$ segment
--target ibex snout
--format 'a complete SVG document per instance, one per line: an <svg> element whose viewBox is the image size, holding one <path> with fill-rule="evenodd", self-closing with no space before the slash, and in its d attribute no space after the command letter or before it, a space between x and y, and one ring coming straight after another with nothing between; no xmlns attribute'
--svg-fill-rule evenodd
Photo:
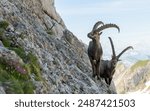
<svg viewBox="0 0 150 111"><path fill-rule="evenodd" d="M103 33L102 32L95 31L88 33L88 36L87 34L88 38L93 39L97 39L95 38L101 37L99 36Z"/></svg>

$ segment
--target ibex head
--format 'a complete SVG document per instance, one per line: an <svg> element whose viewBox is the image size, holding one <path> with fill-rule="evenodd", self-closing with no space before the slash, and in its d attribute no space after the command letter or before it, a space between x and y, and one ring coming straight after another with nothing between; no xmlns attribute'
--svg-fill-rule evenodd
<svg viewBox="0 0 150 111"><path fill-rule="evenodd" d="M131 46L126 47L121 53L116 56L114 45L112 40L110 36L109 38L111 45L113 55L112 56L111 62L112 68L116 67L117 62L120 61L119 59L123 53L125 53L127 50L132 49L134 48Z"/></svg>
<svg viewBox="0 0 150 111"><path fill-rule="evenodd" d="M107 28L117 28L119 33L120 32L120 28L116 24L105 24L101 21L96 22L95 25L93 27L92 31L90 33L89 32L87 36L91 39L99 39L101 34L102 34L102 32L104 29L107 29ZM100 25L101 25L101 26ZM100 27L99 26L100 26Z"/></svg>

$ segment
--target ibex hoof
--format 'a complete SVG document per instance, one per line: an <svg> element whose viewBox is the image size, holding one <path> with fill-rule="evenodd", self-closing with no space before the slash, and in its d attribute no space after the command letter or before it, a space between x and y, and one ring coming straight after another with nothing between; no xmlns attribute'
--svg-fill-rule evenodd
<svg viewBox="0 0 150 111"><path fill-rule="evenodd" d="M97 78L97 79L101 81L101 79L98 75Z"/></svg>
<svg viewBox="0 0 150 111"><path fill-rule="evenodd" d="M92 75L92 76L94 79L96 75Z"/></svg>

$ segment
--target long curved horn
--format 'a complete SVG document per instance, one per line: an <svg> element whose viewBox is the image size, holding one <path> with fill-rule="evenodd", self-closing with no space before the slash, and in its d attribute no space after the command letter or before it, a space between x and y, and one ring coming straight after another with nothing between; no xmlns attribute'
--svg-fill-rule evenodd
<svg viewBox="0 0 150 111"><path fill-rule="evenodd" d="M123 50L117 57L119 59L121 55L125 52L130 49L134 49L133 48L132 46L129 46Z"/></svg>
<svg viewBox="0 0 150 111"><path fill-rule="evenodd" d="M119 33L120 31L119 25L118 27L116 24L106 24L102 26L97 29L98 33L99 32L105 29L110 28L117 28Z"/></svg>
<svg viewBox="0 0 150 111"><path fill-rule="evenodd" d="M112 50L113 56L116 57L114 46L113 42L111 38L112 37L108 37L110 41Z"/></svg>
<svg viewBox="0 0 150 111"><path fill-rule="evenodd" d="M93 27L93 30L92 31L96 30L98 26L102 24L103 25L105 24L101 21L98 21L98 23L97 21Z"/></svg>

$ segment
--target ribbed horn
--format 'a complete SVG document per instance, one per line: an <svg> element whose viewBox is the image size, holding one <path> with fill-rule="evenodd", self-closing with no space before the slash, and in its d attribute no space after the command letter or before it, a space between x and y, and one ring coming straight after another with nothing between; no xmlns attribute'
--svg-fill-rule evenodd
<svg viewBox="0 0 150 111"><path fill-rule="evenodd" d="M118 30L118 32L120 32L120 28L115 24L106 24L102 26L97 29L98 33L99 32L105 29L110 28L117 28Z"/></svg>
<svg viewBox="0 0 150 111"><path fill-rule="evenodd" d="M93 27L93 31L97 29L98 26L102 24L103 25L105 24L101 21L98 21L98 23L97 21Z"/></svg>
<svg viewBox="0 0 150 111"><path fill-rule="evenodd" d="M108 37L110 41L112 50L113 56L114 57L116 57L114 46L113 42L111 38L112 37Z"/></svg>
<svg viewBox="0 0 150 111"><path fill-rule="evenodd" d="M134 48L131 46L129 46L123 50L117 57L119 59L121 55L127 51L127 50L132 49Z"/></svg>

